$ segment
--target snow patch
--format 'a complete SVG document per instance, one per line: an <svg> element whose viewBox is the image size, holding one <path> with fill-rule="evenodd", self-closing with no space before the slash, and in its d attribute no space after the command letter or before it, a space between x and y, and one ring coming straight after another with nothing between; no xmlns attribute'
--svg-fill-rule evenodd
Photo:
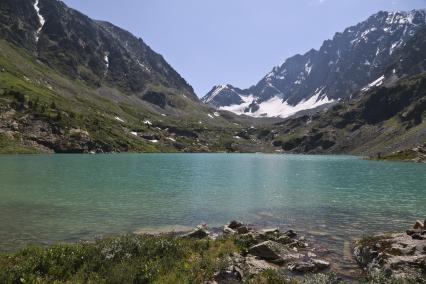
<svg viewBox="0 0 426 284"><path fill-rule="evenodd" d="M139 58L137 61L137 62L139 66L143 68L146 72L150 73L151 71L147 66L140 62Z"/></svg>
<svg viewBox="0 0 426 284"><path fill-rule="evenodd" d="M143 124L144 123L146 125L147 125L151 126L152 124L153 123L149 120L144 120Z"/></svg>
<svg viewBox="0 0 426 284"><path fill-rule="evenodd" d="M243 101L243 103L241 104L237 104L229 106L220 107L220 110L224 110L232 112L238 114L244 114L245 109L249 107L249 106L254 100L254 96L252 95L248 95L250 96L240 96Z"/></svg>
<svg viewBox="0 0 426 284"><path fill-rule="evenodd" d="M370 90L371 88L381 86L383 84L385 80L385 76L384 75L380 77L376 80L369 84L360 91L364 91L363 92Z"/></svg>
<svg viewBox="0 0 426 284"><path fill-rule="evenodd" d="M39 40L39 36L41 31L44 26L45 22L45 18L40 14L39 1L40 0L36 0L34 4L34 8L39 19L39 25L40 25L36 32L36 42L40 41Z"/></svg>
<svg viewBox="0 0 426 284"><path fill-rule="evenodd" d="M116 120L120 122L123 122L124 124L125 121L119 117L117 116L116 115L115 120Z"/></svg>
<svg viewBox="0 0 426 284"><path fill-rule="evenodd" d="M308 76L311 72L312 70L312 65L310 59L305 65L305 71Z"/></svg>
<svg viewBox="0 0 426 284"><path fill-rule="evenodd" d="M107 51L104 55L104 62L106 67L106 71L105 74L108 70L109 68L109 54Z"/></svg>
<svg viewBox="0 0 426 284"><path fill-rule="evenodd" d="M403 42L404 41L400 40L398 41L393 43L390 48L389 53L389 55L392 55L396 49L400 47Z"/></svg>
<svg viewBox="0 0 426 284"><path fill-rule="evenodd" d="M138 133L136 132L131 132L132 135L137 136L138 136Z"/></svg>
<svg viewBox="0 0 426 284"><path fill-rule="evenodd" d="M169 137L165 138L173 142L175 142L177 141L173 138Z"/></svg>
<svg viewBox="0 0 426 284"><path fill-rule="evenodd" d="M287 101L283 101L281 97L276 96L266 101L259 104L259 108L256 112L252 113L245 113L244 111L251 103L253 99L250 101L249 99L244 103L240 105L235 105L227 107L222 107L221 109L230 111L240 115L243 114L250 116L257 117L276 117L285 118L290 116L300 111L305 110L312 109L318 107L322 105L327 104L334 102L334 100L329 99L326 94L323 94L323 90L326 88L321 89L316 91L314 95L308 99L302 101L298 104L294 106L290 105Z"/></svg>
<svg viewBox="0 0 426 284"><path fill-rule="evenodd" d="M220 114L218 112L214 112L214 116L219 117L220 117Z"/></svg>

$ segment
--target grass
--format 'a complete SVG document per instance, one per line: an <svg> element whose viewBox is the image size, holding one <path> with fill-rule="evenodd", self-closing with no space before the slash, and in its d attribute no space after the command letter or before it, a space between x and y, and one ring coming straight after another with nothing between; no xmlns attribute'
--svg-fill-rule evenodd
<svg viewBox="0 0 426 284"><path fill-rule="evenodd" d="M215 271L226 264L226 256L238 250L231 239L221 239L216 241L206 240L193 240L178 238L170 236L145 236L130 235L104 239L91 243L67 244L59 244L48 248L38 247L32 247L24 249L14 254L4 254L0 256L0 283L6 283L201 283L212 278Z"/></svg>
<svg viewBox="0 0 426 284"><path fill-rule="evenodd" d="M4 134L0 132L0 154L34 154L38 152L37 150L30 147L25 146L21 145L16 141L9 138Z"/></svg>
<svg viewBox="0 0 426 284"><path fill-rule="evenodd" d="M394 161L407 161L412 160L418 157L419 154L416 151L409 149L408 150L402 151L378 158L379 160Z"/></svg>

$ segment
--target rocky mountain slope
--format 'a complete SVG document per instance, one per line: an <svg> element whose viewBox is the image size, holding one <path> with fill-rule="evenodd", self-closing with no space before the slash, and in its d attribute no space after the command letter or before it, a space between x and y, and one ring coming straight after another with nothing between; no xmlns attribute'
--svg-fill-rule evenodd
<svg viewBox="0 0 426 284"><path fill-rule="evenodd" d="M261 135L267 141L273 145L277 151L288 153L333 154L353 154L380 158L406 152L397 152L406 149L421 149L426 140L426 72L399 80L390 85L375 87L351 99L347 99L327 110L314 114L303 115L287 119L259 132L253 135ZM416 156L412 155L401 160L416 159Z"/></svg>
<svg viewBox="0 0 426 284"><path fill-rule="evenodd" d="M379 12L358 25L347 28L341 33L337 33L332 40L326 40L318 51L313 49L302 55L297 55L286 60L281 66L277 66L256 85L248 89L242 90L230 85L216 86L201 100L217 108L256 117L267 116L287 117L299 111L311 109L347 98L355 92L383 84L386 78L384 74L393 75L400 77L406 74L413 74L424 71L424 65L417 64L417 69L412 68L408 60L401 59L399 51L407 47L407 43L413 39L426 25L426 10L414 10L410 12ZM416 52L424 46L412 44L411 48ZM388 69L392 65L397 65L396 68Z"/></svg>
<svg viewBox="0 0 426 284"><path fill-rule="evenodd" d="M2 38L7 40L34 53L40 61L74 79L79 79L96 86L106 83L127 92L137 93L146 91L153 85L159 85L171 88L181 92L195 100L198 100L192 89L178 73L164 60L162 56L156 53L140 39L125 31L106 22L95 21L73 9L67 7L63 2L54 0L5 0L0 3L0 34Z"/></svg>
<svg viewBox="0 0 426 284"><path fill-rule="evenodd" d="M182 151L224 151L233 137L233 129L241 129L241 124L251 123L227 113L223 114L201 103L190 86L170 65L139 38L107 22L95 21L57 0L2 0L0 4L0 153L31 152L61 152Z"/></svg>

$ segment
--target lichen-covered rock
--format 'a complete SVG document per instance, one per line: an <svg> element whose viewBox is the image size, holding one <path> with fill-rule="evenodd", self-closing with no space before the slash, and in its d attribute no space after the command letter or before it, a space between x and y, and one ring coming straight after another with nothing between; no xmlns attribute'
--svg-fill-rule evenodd
<svg viewBox="0 0 426 284"><path fill-rule="evenodd" d="M354 256L359 265L364 268L371 277L375 277L375 275L384 275L389 278L396 279L407 279L416 283L423 283L426 279L426 240L414 238L407 233L402 234L382 235L363 239L358 241L354 250Z"/></svg>

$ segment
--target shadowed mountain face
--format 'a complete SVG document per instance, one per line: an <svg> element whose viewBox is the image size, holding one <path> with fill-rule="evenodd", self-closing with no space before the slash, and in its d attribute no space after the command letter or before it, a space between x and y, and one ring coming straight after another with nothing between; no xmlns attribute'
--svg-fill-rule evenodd
<svg viewBox="0 0 426 284"><path fill-rule="evenodd" d="M245 114L255 116L277 116L286 117L298 111L314 108L335 101L349 97L355 92L382 84L387 78L382 76L389 72L389 65L396 65L394 73L398 76L405 74L413 74L424 70L424 66L414 70L409 63L395 63L400 53L425 25L426 21L426 10L415 10L410 12L379 12L360 24L346 29L343 33L337 33L332 40L325 41L319 50L312 50L302 55L297 55L286 60L281 66L277 66L256 85L246 90L241 90L229 85L216 86L201 100L217 108L233 111L238 114ZM412 45L411 49L415 52L419 53L423 46Z"/></svg>
<svg viewBox="0 0 426 284"><path fill-rule="evenodd" d="M54 0L2 0L0 4L0 37L9 41L34 53L38 59L51 67L72 78L82 80L94 86L99 86L105 83L118 88L124 92L139 93L146 91L153 85L158 85L170 88L197 101L198 99L193 90L179 74L164 60L162 56L156 53L139 38L107 22L95 21L80 13L68 7L60 1Z"/></svg>

